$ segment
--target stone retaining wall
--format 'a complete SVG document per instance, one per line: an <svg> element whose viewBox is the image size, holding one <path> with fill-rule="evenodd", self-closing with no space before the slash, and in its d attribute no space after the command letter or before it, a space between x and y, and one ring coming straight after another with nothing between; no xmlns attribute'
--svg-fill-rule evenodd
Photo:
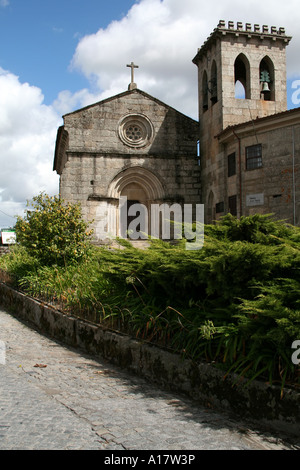
<svg viewBox="0 0 300 470"><path fill-rule="evenodd" d="M183 359L178 355L150 344L139 341L128 336L76 318L65 314L45 304L12 289L0 282L0 305L19 319L28 323L42 333L65 344L79 349L96 357L101 357L134 373L139 375L165 389L176 392L183 393L195 400L218 409L232 412L246 419L256 419L263 426L267 425L269 429L279 430L292 435L299 435L300 413L300 394L293 390L286 390L283 399L280 399L280 388L255 381L249 387L243 387L243 383L233 385L235 377L228 377L224 380L223 373L217 369L207 364L197 364L190 360Z"/></svg>

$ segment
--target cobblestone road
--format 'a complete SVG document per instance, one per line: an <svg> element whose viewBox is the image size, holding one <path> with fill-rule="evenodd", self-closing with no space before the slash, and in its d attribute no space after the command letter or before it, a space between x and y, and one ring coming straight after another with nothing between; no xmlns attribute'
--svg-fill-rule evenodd
<svg viewBox="0 0 300 470"><path fill-rule="evenodd" d="M249 429L246 425L204 407L199 406L187 399L161 390L139 378L128 374L104 361L98 361L77 351L69 349L37 333L4 311L0 309L0 345L5 346L0 367L0 450L72 450L182 450L265 450L296 449L294 445L282 441L273 436L267 436Z"/></svg>

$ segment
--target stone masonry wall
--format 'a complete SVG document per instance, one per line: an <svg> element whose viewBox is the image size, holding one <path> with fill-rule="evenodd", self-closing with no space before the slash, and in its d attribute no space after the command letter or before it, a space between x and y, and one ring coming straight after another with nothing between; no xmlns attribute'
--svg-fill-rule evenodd
<svg viewBox="0 0 300 470"><path fill-rule="evenodd" d="M296 225L300 224L299 186L298 181L300 169L300 124L296 124L282 127L278 126L265 131L254 131L251 126L251 132L245 133L240 129L236 133L240 135L240 147L238 139L234 135L224 144L220 145L220 151L217 155L217 159L212 172L216 180L220 181L218 185L211 180L214 185L215 202L224 201L224 209L228 211L228 197L237 195L238 215L249 216L256 213L267 214L274 214L276 218ZM246 170L246 147L258 144L262 144L262 167L256 169ZM228 163L227 156L233 153L236 157L236 174L228 178ZM239 161L239 152L241 152L241 184L240 184ZM249 198L256 195L257 202L251 202ZM224 214L215 214L216 220ZM240 199L242 203L240 214Z"/></svg>
<svg viewBox="0 0 300 470"><path fill-rule="evenodd" d="M136 178L133 172L131 181L141 185L148 203L178 202L182 204L200 204L200 170L197 157L198 123L140 91L133 90L64 116L64 135L68 135L65 152L66 158L58 148L57 153L65 163L60 175L60 194L62 198L73 203L81 203L84 218L89 221L94 221L91 227L95 229L107 217L107 232L117 232L116 216L121 191L114 191L114 196L111 195L113 182L119 178L121 187L121 179L126 170L136 168ZM144 145L135 145L123 136L122 122L132 118L137 120L138 126L146 126L149 136ZM150 186L147 194L147 184L142 178L146 170Z"/></svg>
<svg viewBox="0 0 300 470"><path fill-rule="evenodd" d="M287 110L286 75L286 47L291 39L285 33L284 28L280 28L230 22L226 25L222 19L218 26L199 50L193 61L198 68L199 111L200 131L202 201L205 205L207 223L213 222L218 216L215 210L216 204L224 201L226 213L228 209L228 196L235 195L240 198L241 188L233 183L234 177L229 182L226 172L226 160L229 150L220 146L217 136L228 127L280 113ZM241 212L239 200L237 216L251 214L253 211L247 207L244 200L246 192L252 194L258 193L268 185L275 195L280 193L282 184L279 175L263 169L251 173L245 172L244 163L242 169L243 199ZM272 165L272 159L276 155L277 162L285 158L285 152L281 153L282 143L285 139L281 131L274 131L273 135L269 134L262 138L266 151L264 151L264 163ZM260 66L269 67L270 77L270 99L264 99L262 92L261 74ZM243 100L235 96L235 82L240 79L244 82L246 94ZM259 212L266 212L269 208L278 211L281 201L269 200L264 208L254 208ZM217 103L212 98L214 66L217 71ZM203 79L206 73L208 81L208 107L204 106L206 85ZM265 143L270 137L276 142L273 149ZM233 146L237 155L237 138ZM281 164L288 169L289 165L286 161ZM276 143L281 150L276 153ZM279 212L279 217L283 211L283 205Z"/></svg>

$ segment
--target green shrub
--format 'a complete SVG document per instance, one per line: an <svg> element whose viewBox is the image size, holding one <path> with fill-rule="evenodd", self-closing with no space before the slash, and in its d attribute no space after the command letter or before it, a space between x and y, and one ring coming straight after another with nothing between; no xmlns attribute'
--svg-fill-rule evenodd
<svg viewBox="0 0 300 470"><path fill-rule="evenodd" d="M28 253L39 260L42 265L63 265L75 261L80 260L87 252L89 238L88 225L82 219L80 206L77 204L66 203L57 196L51 197L43 193L33 198L31 205L31 209L27 211L24 219L19 217L16 224L16 234L18 243L26 249Z"/></svg>
<svg viewBox="0 0 300 470"><path fill-rule="evenodd" d="M229 215L215 225L206 226L204 247L200 250L185 250L184 244L174 245L153 240L148 250L136 249L126 242L123 249L92 248L88 255L67 266L50 266L28 249L25 256L23 246L0 260L0 267L21 276L23 288L34 295L36 286L60 298L66 310L80 315L88 313L90 319L121 329L149 341L154 341L180 352L197 361L207 360L224 369L225 373L231 370L251 380L257 377L271 382L278 381L282 384L299 384L298 367L291 362L291 347L294 340L300 339L300 252L299 247L300 229L275 221L269 216L257 215L239 220Z"/></svg>

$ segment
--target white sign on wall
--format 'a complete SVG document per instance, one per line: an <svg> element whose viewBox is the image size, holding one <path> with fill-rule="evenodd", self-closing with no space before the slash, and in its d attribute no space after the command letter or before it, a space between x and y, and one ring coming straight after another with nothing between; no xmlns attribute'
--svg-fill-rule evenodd
<svg viewBox="0 0 300 470"><path fill-rule="evenodd" d="M264 194L262 193L258 194L246 195L246 204L248 207L259 206L264 204Z"/></svg>

